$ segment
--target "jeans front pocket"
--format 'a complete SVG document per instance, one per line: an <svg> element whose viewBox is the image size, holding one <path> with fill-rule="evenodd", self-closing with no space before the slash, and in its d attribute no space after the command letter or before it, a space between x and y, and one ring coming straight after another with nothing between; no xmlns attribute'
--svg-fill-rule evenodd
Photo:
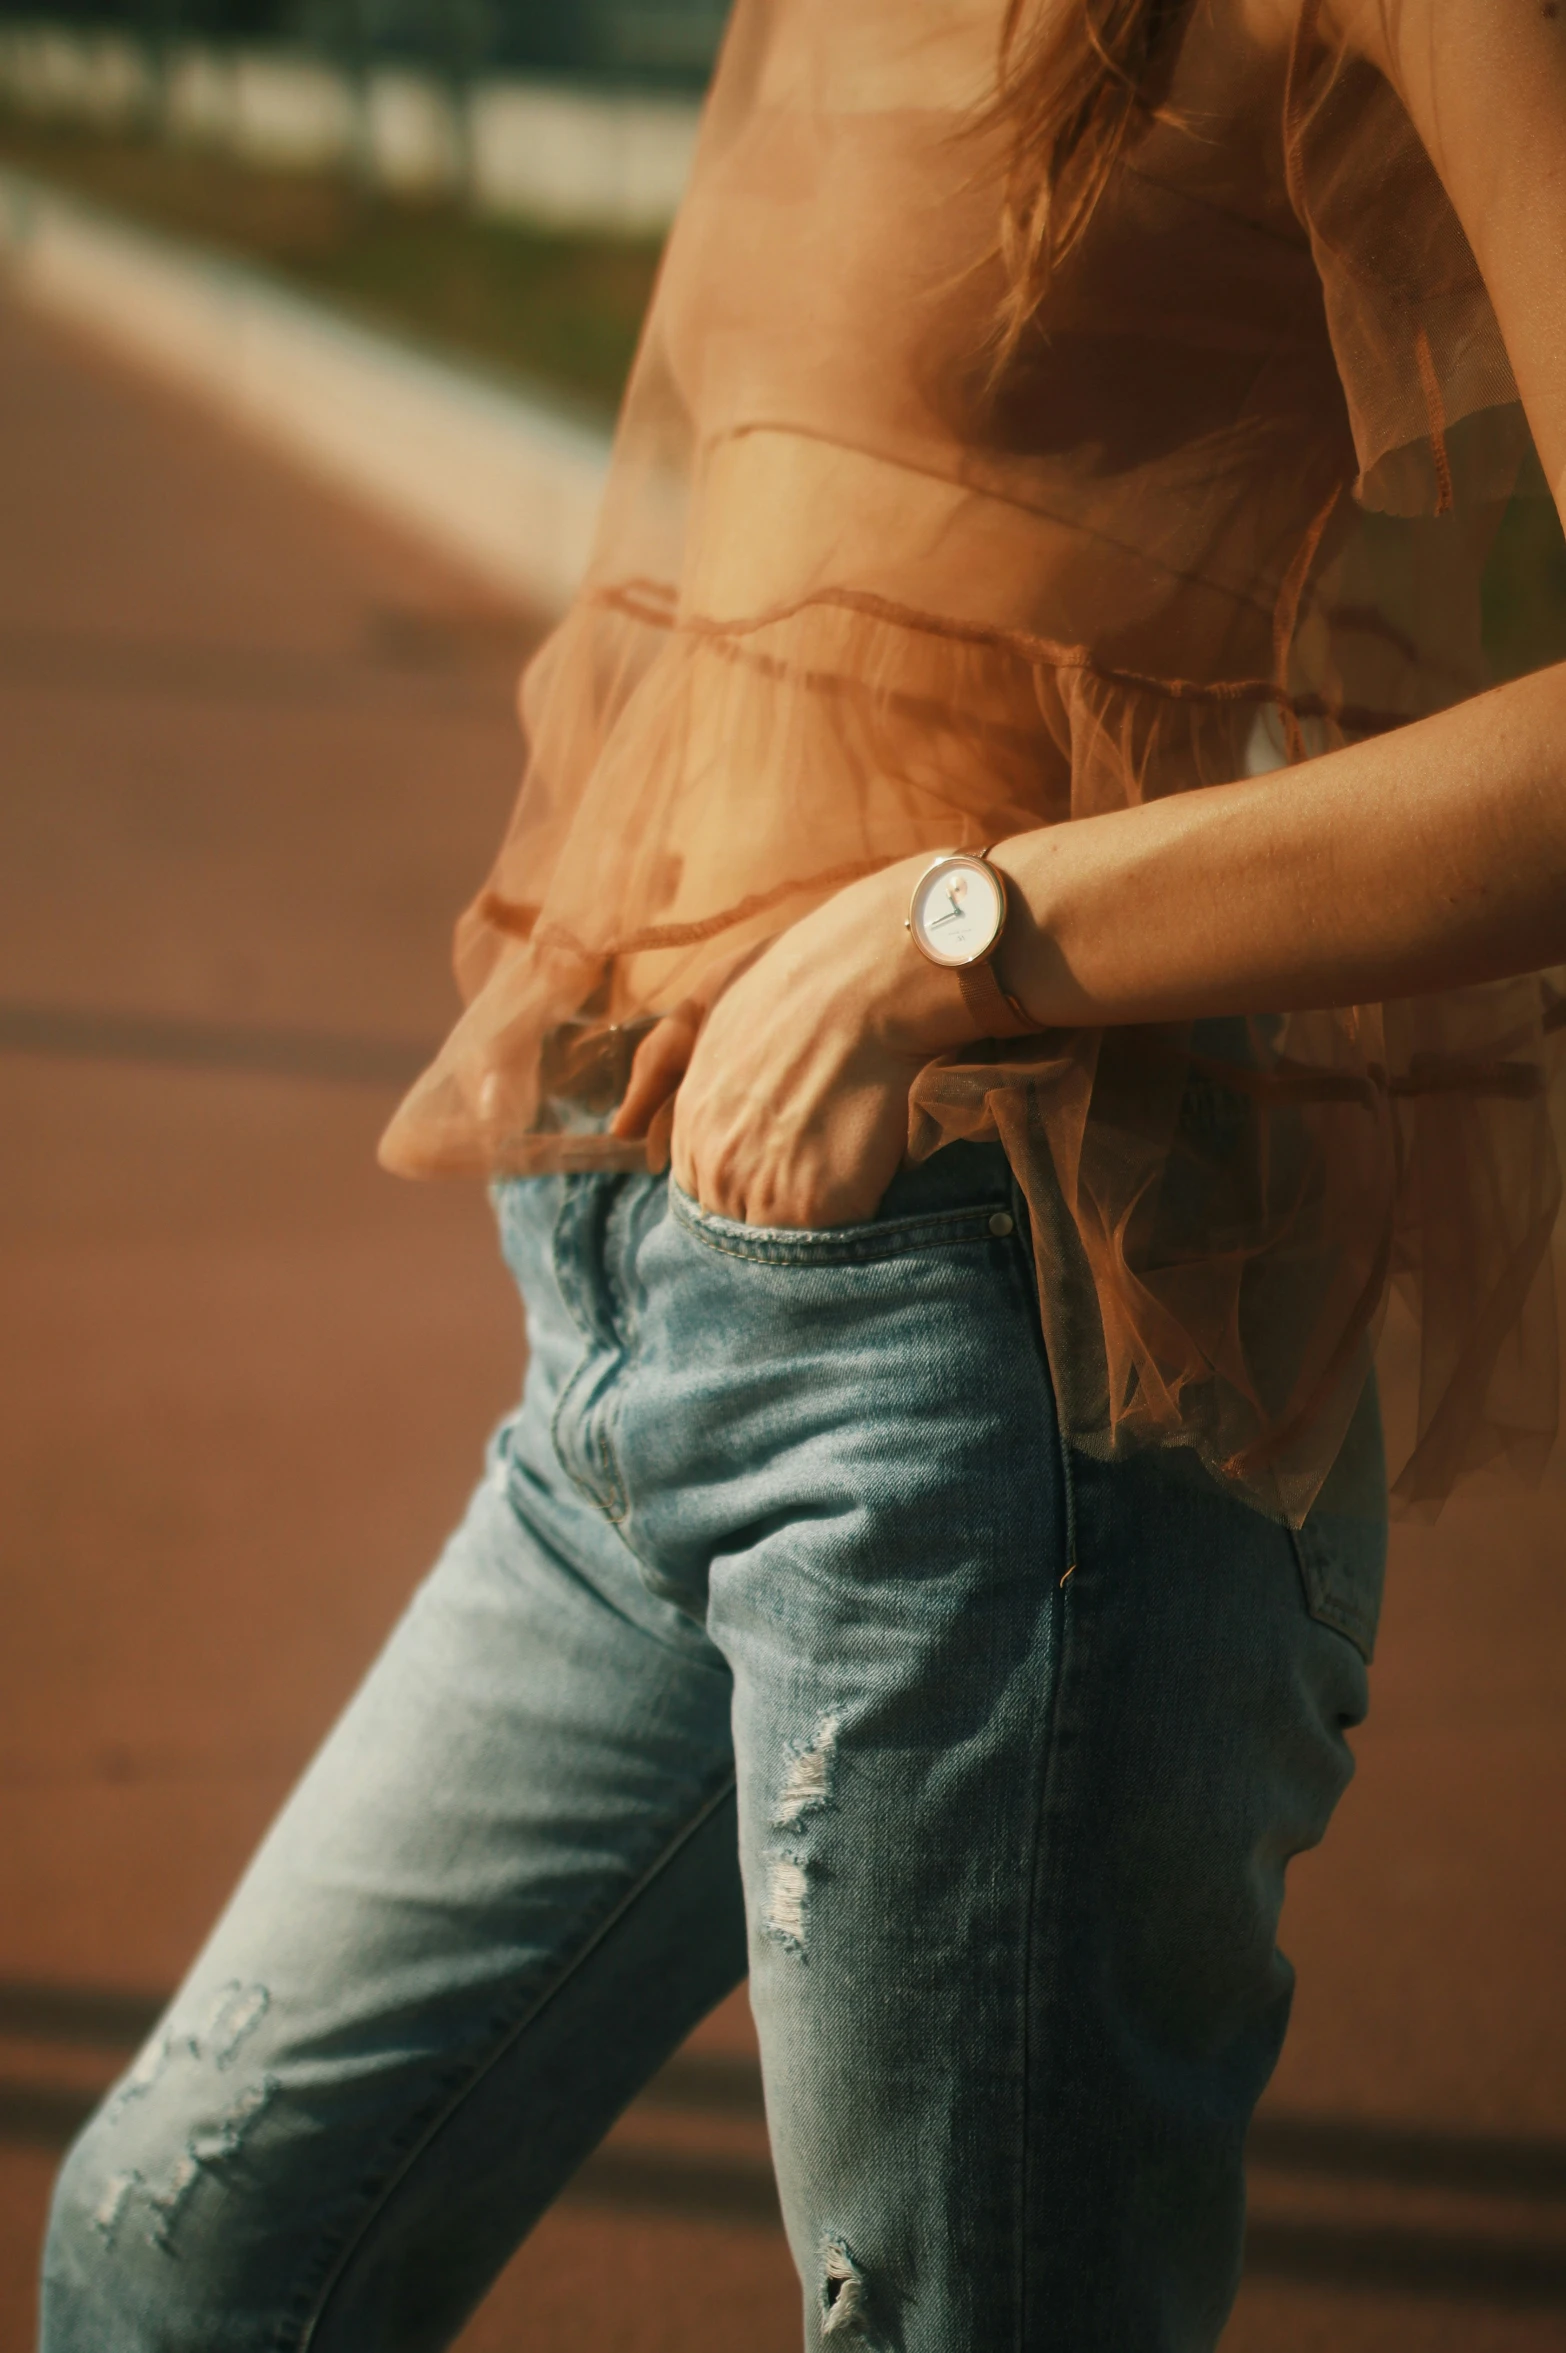
<svg viewBox="0 0 1566 2353"><path fill-rule="evenodd" d="M900 1173L871 1221L816 1229L751 1226L704 1208L671 1181L659 1217L641 1228L628 1278L635 1332L611 1436L626 1506L620 1530L660 1595L697 1614L706 1608L711 1574L764 1543L787 1569L773 1596L785 1616L798 1573L828 1579L828 1563L841 1562L843 1607L866 1576L902 1580L910 1600L942 1574L935 1535L952 1494L964 1497L968 1544L990 1542L1003 1494L1035 1479L1040 1443L1054 1461L1052 1404L1030 1281L1028 1238L1009 1199L1009 1173L998 1153ZM991 1547L1001 1563L1034 1538L1008 1530Z"/></svg>
<svg viewBox="0 0 1566 2353"><path fill-rule="evenodd" d="M706 1210L671 1179L669 1193L671 1218L691 1237L723 1256L776 1267L818 1268L872 1264L964 1243L1011 1237L1017 1230L1015 1214L999 1190L993 1199L911 1211L844 1226L810 1229L751 1226Z"/></svg>

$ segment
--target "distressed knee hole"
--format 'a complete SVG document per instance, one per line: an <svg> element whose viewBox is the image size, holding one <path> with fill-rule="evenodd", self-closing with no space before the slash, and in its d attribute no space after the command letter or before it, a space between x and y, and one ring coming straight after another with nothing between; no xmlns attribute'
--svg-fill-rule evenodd
<svg viewBox="0 0 1566 2353"><path fill-rule="evenodd" d="M804 1865L791 1857L778 1855L769 1860L766 1926L771 1934L802 1952L805 1948L808 1882Z"/></svg>
<svg viewBox="0 0 1566 2353"><path fill-rule="evenodd" d="M832 1777L840 1720L834 1715L826 1715L818 1723L809 1745L790 1753L783 1785L773 1816L774 1828L791 1829L808 1813L829 1804L832 1792Z"/></svg>
<svg viewBox="0 0 1566 2353"><path fill-rule="evenodd" d="M224 2072L231 2067L272 2006L268 1989L260 1983L244 1984L236 1980L221 1988L198 2026L180 2032L172 2023L162 2028L143 2050L107 2104L103 2118L106 2125L115 2123L129 2107L146 2097L176 2060L210 2064Z"/></svg>
<svg viewBox="0 0 1566 2353"><path fill-rule="evenodd" d="M93 2228L111 2246L117 2235L122 2218L133 2193L142 2186L142 2176L134 2168L116 2173L109 2180L91 2218Z"/></svg>
<svg viewBox="0 0 1566 2353"><path fill-rule="evenodd" d="M831 1806L839 1720L834 1714L819 1719L809 1742L786 1753L784 1774L770 1822L773 1831L793 1835L768 1858L764 1924L766 1932L802 1956L806 1950L809 1879L806 1859L798 1850L798 1836L814 1814Z"/></svg>
<svg viewBox="0 0 1566 2353"><path fill-rule="evenodd" d="M866 2293L864 2280L846 2245L841 2240L829 2240L822 2249L822 2298L825 2316L823 2334L847 2337L861 2332L866 2318Z"/></svg>
<svg viewBox="0 0 1566 2353"><path fill-rule="evenodd" d="M266 2077L247 2087L211 2121L196 2126L162 2179L151 2180L140 2170L127 2168L109 2181L93 2217L94 2226L111 2247L123 2227L138 2210L145 2222L147 2243L165 2253L173 2250L176 2229L198 2185L220 2171L239 2155L253 2129L275 2100L280 2088L275 2078Z"/></svg>
<svg viewBox="0 0 1566 2353"><path fill-rule="evenodd" d="M233 2162L280 2091L277 2078L267 2073L233 2092L189 2132L172 2163L161 2173L145 2166L123 2166L110 2175L89 2218L92 2229L111 2248L133 2220L143 2226L148 2245L171 2252L177 2227L199 2184ZM211 2070L215 2076L228 2073L272 2006L266 1986L233 1981L221 1988L196 2026L184 2028L172 2021L147 2045L103 2111L100 2129L113 2132L130 2108L145 2100L172 2070Z"/></svg>
<svg viewBox="0 0 1566 2353"><path fill-rule="evenodd" d="M200 2051L194 2054L207 2056L217 2067L225 2069L232 2065L240 2050L265 2017L270 2007L270 1996L266 1987L258 1982L247 1986L234 1981L224 1988L215 2002L207 2020Z"/></svg>

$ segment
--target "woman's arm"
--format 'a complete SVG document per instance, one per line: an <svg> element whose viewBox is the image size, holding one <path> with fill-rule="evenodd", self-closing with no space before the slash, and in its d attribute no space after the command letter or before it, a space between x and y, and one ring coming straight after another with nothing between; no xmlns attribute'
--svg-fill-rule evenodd
<svg viewBox="0 0 1566 2353"><path fill-rule="evenodd" d="M1010 986L1044 1018L1108 1022L1360 1002L1501 976L1566 959L1566 665L1290 772L1284 789L1272 778L1195 794L1008 844L1000 860L1022 885L1023 935L1010 946ZM1566 514L1566 0L1326 0L1339 35L1393 81L1440 175L1482 268L1545 471Z"/></svg>
<svg viewBox="0 0 1566 2353"><path fill-rule="evenodd" d="M996 961L1001 982L1046 1029L1363 1003L1566 963L1566 666L1559 666L1286 773L1215 787L1011 838L992 853L1009 880L1010 916ZM708 1207L749 1223L812 1227L870 1216L905 1150L909 1088L926 1061L974 1035L954 979L919 956L902 922L924 853L849 887L784 934L721 998L702 1027L695 1012L659 1025L642 1048L615 1132L642 1135L673 1098L673 1159L678 1180Z"/></svg>
<svg viewBox="0 0 1566 2353"><path fill-rule="evenodd" d="M1009 879L1010 918L996 961L1001 982L1046 1029L1370 1002L1566 962L1566 668L1561 666L1288 773L1212 788L1015 837L991 853ZM914 882L929 860L922 853L842 891L781 937L719 1001L704 1025L677 1015L644 1044L616 1132L642 1134L677 1085L672 1148L677 1178L709 1208L750 1223L811 1227L870 1216L904 1154L911 1082L929 1058L970 1041L974 1031L953 977L920 957L902 924Z"/></svg>
<svg viewBox="0 0 1566 2353"><path fill-rule="evenodd" d="M1288 773L1189 793L1007 841L994 858L1018 886L1000 960L1001 979L1045 1025L1175 1020L1215 1014L1361 1003L1500 977L1566 961L1566 665L1485 695L1383 738L1324 756Z"/></svg>

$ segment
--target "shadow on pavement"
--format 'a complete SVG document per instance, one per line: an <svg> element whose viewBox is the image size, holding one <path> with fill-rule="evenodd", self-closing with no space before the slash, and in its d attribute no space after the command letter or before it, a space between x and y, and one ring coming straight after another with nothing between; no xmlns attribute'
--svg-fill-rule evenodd
<svg viewBox="0 0 1566 2353"><path fill-rule="evenodd" d="M1272 2113L1258 2117L1249 2142L1252 2170L1400 2191L1437 2190L1563 2209L1543 2216L1551 2235L1520 2237L1477 2229L1272 2217L1252 2221L1247 2240L1248 2272L1320 2284L1475 2300L1511 2308L1566 2308L1566 2246L1556 2235L1566 2221L1566 2141L1457 2132L1355 2119ZM735 2221L781 2227L774 2181L765 2157L609 2144L588 2161L566 2195L573 2203L714 2222ZM132 1990L0 1981L0 2046L23 2046L27 2056L92 2052L126 2059L163 2014L164 1999ZM653 2118L663 2110L701 2119L765 2118L759 2064L745 2055L691 2051L678 2055L650 2083L632 2113ZM107 2065L91 2084L0 2074L0 2141L63 2149L93 2108L115 2071Z"/></svg>

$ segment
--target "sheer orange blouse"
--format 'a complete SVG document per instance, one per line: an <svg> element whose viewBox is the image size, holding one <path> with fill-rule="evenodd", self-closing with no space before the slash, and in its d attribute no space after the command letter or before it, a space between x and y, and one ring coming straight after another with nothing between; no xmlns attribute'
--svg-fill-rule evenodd
<svg viewBox="0 0 1566 2353"><path fill-rule="evenodd" d="M627 1167L641 1154L599 1133L641 1026L851 878L922 848L967 846L1193 786L1276 770L1443 706L1483 685L1478 584L1490 537L1530 447L1497 323L1463 232L1395 92L1372 68L1334 51L1306 0L1288 54L1251 53L1194 13L1165 111L1131 150L1001 385L988 382L1001 149L975 121L993 81L1002 0L739 0L626 401L589 577L521 685L529 764L511 830L456 942L466 1014L391 1124L382 1157L409 1174ZM1389 1291L1401 1293L1420 1330L1418 1409L1397 1491L1417 1504L1488 1461L1536 1468L1556 1429L1551 1231L1560 1188L1546 1089L1562 993L1547 976L1352 1010L987 1042L931 1064L913 1091L912 1156L960 1136L1000 1138L1034 1209L1046 1337L1067 1433L1095 1454L1173 1440L1291 1519L1309 1508L1352 1415Z"/></svg>

